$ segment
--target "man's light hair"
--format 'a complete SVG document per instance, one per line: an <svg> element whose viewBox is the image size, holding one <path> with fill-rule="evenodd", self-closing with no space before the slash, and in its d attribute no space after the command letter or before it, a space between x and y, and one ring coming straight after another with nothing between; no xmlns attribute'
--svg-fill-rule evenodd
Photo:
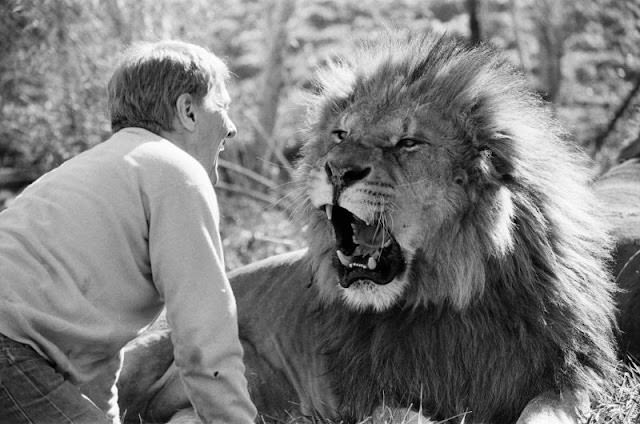
<svg viewBox="0 0 640 424"><path fill-rule="evenodd" d="M125 52L108 84L108 106L113 133L125 127L141 127L156 133L173 130L173 123L176 101L181 94L187 93L192 95L196 102L200 101L213 89L219 89L229 77L228 68L218 57L206 49L196 45L179 41L162 41L153 43L139 43L132 46Z"/></svg>

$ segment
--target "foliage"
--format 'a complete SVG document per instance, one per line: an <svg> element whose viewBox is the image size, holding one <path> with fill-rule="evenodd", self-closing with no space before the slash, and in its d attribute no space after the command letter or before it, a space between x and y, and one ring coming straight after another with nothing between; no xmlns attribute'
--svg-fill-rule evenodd
<svg viewBox="0 0 640 424"><path fill-rule="evenodd" d="M95 77L95 70L102 66L99 46L98 35L85 22L96 18L79 3L65 2L49 0L37 1L3 1L0 5L3 24L0 28L5 53L0 61L1 108L0 145L0 165L34 166L41 170L47 170L99 141L105 135L105 117L103 112L104 82ZM80 40L90 34L95 40L92 50L87 50Z"/></svg>
<svg viewBox="0 0 640 424"><path fill-rule="evenodd" d="M299 91L311 87L313 69L340 53L348 55L357 39L370 38L384 30L403 31L445 30L466 38L469 34L466 0L343 0L217 0L213 2L202 0L1 0L0 5L0 45L5 53L0 59L0 166L35 167L43 172L109 136L109 123L105 113L105 85L118 54L126 45L139 40L179 38L205 45L226 59L236 78L230 89L235 100L233 116L241 133L225 154L227 158L279 181L288 180L287 161L294 159L304 112L299 103ZM532 86L544 93L552 92L558 116L585 148L590 148L595 137L605 128L613 112L640 76L640 5L636 1L599 0L569 1L477 0L482 38L501 48L529 76ZM603 161L610 160L622 146L637 135L640 124L630 116L628 112L605 146ZM548 76L551 61L561 60L560 76ZM276 15L269 12L279 4L292 7L291 13ZM250 182L228 171L224 179L245 185ZM269 66L275 54L281 57L277 67ZM634 100L629 110L634 111L639 101ZM272 34L279 33L274 47Z"/></svg>
<svg viewBox="0 0 640 424"><path fill-rule="evenodd" d="M262 203L243 196L231 195L223 192L218 195L221 211L228 211L222 215L221 233L224 249L226 266L230 270L266 257L304 247L305 244L298 227L289 220L287 214L280 209L273 206L266 206Z"/></svg>

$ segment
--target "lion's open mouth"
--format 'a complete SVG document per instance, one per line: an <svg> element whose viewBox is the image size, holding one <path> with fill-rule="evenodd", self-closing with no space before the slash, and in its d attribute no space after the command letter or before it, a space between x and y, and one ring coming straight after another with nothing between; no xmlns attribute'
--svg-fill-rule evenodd
<svg viewBox="0 0 640 424"><path fill-rule="evenodd" d="M363 221L344 208L334 205L325 205L325 210L329 219L333 226L336 239L336 255L334 259L334 265L339 272L341 286L347 288L359 281L369 281L381 285L388 284L400 273L404 270L405 265L400 247L394 237L381 225L368 225Z"/></svg>

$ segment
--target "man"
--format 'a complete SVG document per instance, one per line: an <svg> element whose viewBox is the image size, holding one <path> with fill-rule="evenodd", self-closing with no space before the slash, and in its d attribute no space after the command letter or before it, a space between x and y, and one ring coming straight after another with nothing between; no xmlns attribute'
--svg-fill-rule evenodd
<svg viewBox="0 0 640 424"><path fill-rule="evenodd" d="M217 202L211 183L217 181L217 159L226 139L235 136L236 129L226 112L230 101L225 85L229 70L216 56L200 47L175 41L136 45L128 51L110 80L108 90L113 136L103 143L79 155L32 183L0 216L0 423L108 423L110 419L80 392L79 385L106 371L123 346L144 330L166 306L167 321L172 328L176 362L191 402L203 423L252 423L257 414L248 394L237 327L235 301L224 271Z"/></svg>

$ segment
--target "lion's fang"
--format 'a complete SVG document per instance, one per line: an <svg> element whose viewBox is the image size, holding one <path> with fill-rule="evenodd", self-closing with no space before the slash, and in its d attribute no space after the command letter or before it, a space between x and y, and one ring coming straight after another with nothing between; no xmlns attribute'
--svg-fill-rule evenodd
<svg viewBox="0 0 640 424"><path fill-rule="evenodd" d="M344 267L348 266L352 263L351 262L352 257L350 256L345 255L344 253L339 250L337 250L336 253L339 260Z"/></svg>
<svg viewBox="0 0 640 424"><path fill-rule="evenodd" d="M325 210L327 217L331 222L332 219L332 215L333 205L329 204L328 204L326 205L325 206Z"/></svg>
<svg viewBox="0 0 640 424"><path fill-rule="evenodd" d="M374 270L377 266L377 262L376 261L373 257L369 257L368 261L367 262L367 266L370 270Z"/></svg>

